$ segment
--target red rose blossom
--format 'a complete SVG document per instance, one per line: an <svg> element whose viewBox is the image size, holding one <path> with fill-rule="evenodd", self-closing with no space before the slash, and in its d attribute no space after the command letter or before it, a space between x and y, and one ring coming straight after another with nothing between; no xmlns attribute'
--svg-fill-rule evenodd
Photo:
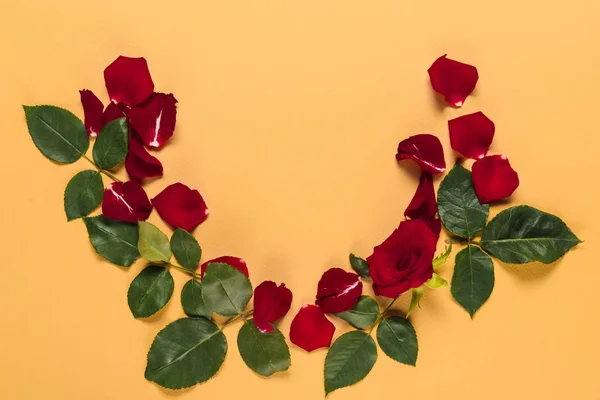
<svg viewBox="0 0 600 400"><path fill-rule="evenodd" d="M442 145L436 136L429 134L418 134L410 137L400 142L396 156L397 161L407 160L409 159L415 161L421 168L425 172L436 174L444 172L446 167Z"/></svg>
<svg viewBox="0 0 600 400"><path fill-rule="evenodd" d="M335 330L335 326L327 318L322 309L314 305L304 305L299 311L292 321L290 329L290 341L308 352L321 348L330 346Z"/></svg>
<svg viewBox="0 0 600 400"><path fill-rule="evenodd" d="M203 278L209 263L222 263L226 264L235 268L245 275L245 276L249 277L249 273L246 262L242 259L237 257L229 256L223 256L204 262L201 266L201 278Z"/></svg>
<svg viewBox="0 0 600 400"><path fill-rule="evenodd" d="M513 170L507 158L503 155L495 155L491 156L487 156L475 162L472 167L472 175L474 188L481 204L490 203L510 196L516 190L519 185L519 180L517 172Z"/></svg>
<svg viewBox="0 0 600 400"><path fill-rule="evenodd" d="M264 333L273 331L274 329L271 324L282 318L286 315L290 308L292 300L292 292L283 283L278 286L275 282L269 281L264 281L254 289L254 305L253 320L257 328Z"/></svg>
<svg viewBox="0 0 600 400"><path fill-rule="evenodd" d="M105 190L102 203L102 212L105 217L112 219L135 223L146 220L149 216L152 210L152 206L143 188L135 181L129 181L124 183L120 182L114 182L108 185Z"/></svg>
<svg viewBox="0 0 600 400"><path fill-rule="evenodd" d="M104 107L102 103L92 91L85 89L79 91L82 105L84 110L84 119L87 132L90 137L95 137L99 134L103 127L102 116Z"/></svg>
<svg viewBox="0 0 600 400"><path fill-rule="evenodd" d="M478 74L477 69L473 66L449 59L444 55L436 60L431 66L428 71L433 89L438 93L444 96L447 103L453 106L458 107L462 106L466 98L474 89L478 80Z"/></svg>
<svg viewBox="0 0 600 400"><path fill-rule="evenodd" d="M129 140L129 149L125 161L125 168L130 178L140 182L146 178L158 177L163 175L163 167L160 161L155 157L148 153L140 139L139 139L135 133L131 133Z"/></svg>
<svg viewBox="0 0 600 400"><path fill-rule="evenodd" d="M448 121L449 135L452 149L459 153L466 158L479 159L486 155L493 140L495 131L495 126L493 122L481 112L465 115Z"/></svg>
<svg viewBox="0 0 600 400"><path fill-rule="evenodd" d="M181 228L189 232L205 220L208 216L208 209L201 195L197 190L193 190L181 183L176 183L169 186L152 199L152 203L163 220L174 229Z"/></svg>
<svg viewBox="0 0 600 400"><path fill-rule="evenodd" d="M348 272L340 268L331 268L324 273L319 281L316 299L316 305L320 307L325 313L337 313L347 311L353 308L362 292L362 282L359 275L354 273Z"/></svg>
<svg viewBox="0 0 600 400"><path fill-rule="evenodd" d="M133 106L144 102L151 96L154 90L154 85L148 68L147 61L143 58L135 58L120 56L104 70L104 75L106 87L111 101L115 103L123 103L128 106Z"/></svg>
<svg viewBox="0 0 600 400"><path fill-rule="evenodd" d="M172 94L155 93L145 103L130 109L128 113L129 121L131 125L141 137L146 146L158 148L162 147L173 134L175 128L176 118L176 105L177 101Z"/></svg>

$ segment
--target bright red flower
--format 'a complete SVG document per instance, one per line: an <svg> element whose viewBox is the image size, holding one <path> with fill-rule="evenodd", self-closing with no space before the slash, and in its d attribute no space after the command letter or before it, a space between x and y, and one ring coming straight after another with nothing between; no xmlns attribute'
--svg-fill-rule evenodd
<svg viewBox="0 0 600 400"><path fill-rule="evenodd" d="M322 309L314 305L304 305L299 311L292 321L290 329L290 341L308 352L321 348L330 346L335 331L335 327L327 318Z"/></svg>
<svg viewBox="0 0 600 400"><path fill-rule="evenodd" d="M197 190L193 190L181 183L176 183L169 186L152 199L152 203L163 220L174 229L181 228L187 231L191 231L208 217L209 212L203 198Z"/></svg>
<svg viewBox="0 0 600 400"><path fill-rule="evenodd" d="M444 55L436 60L431 66L428 71L433 89L438 93L444 96L447 103L453 106L458 107L462 106L466 98L474 89L478 80L478 74L477 69L473 66L449 59Z"/></svg>
<svg viewBox="0 0 600 400"><path fill-rule="evenodd" d="M495 126L493 122L481 112L465 115L448 121L448 125L451 144L452 149L459 153L463 156L468 158L477 159L483 158L487 153L494 137L495 130Z"/></svg>
<svg viewBox="0 0 600 400"><path fill-rule="evenodd" d="M348 272L340 268L331 268L324 273L319 281L316 299L316 305L320 307L325 313L337 313L347 311L353 308L362 292L362 282L359 275L354 273Z"/></svg>
<svg viewBox="0 0 600 400"><path fill-rule="evenodd" d="M128 113L129 120L131 125L138 133L146 146L158 148L162 147L173 134L175 128L176 118L176 105L177 101L172 94L154 93L147 102L138 106L131 108Z"/></svg>
<svg viewBox="0 0 600 400"><path fill-rule="evenodd" d="M410 137L400 142L398 147L398 151L395 158L400 161L409 159L415 161L421 168L425 172L433 174L441 173L445 171L446 165L442 146L439 140L436 136L429 134L418 134Z"/></svg>
<svg viewBox="0 0 600 400"><path fill-rule="evenodd" d="M108 185L105 190L102 203L102 212L105 217L118 220L135 223L146 220L149 216L152 210L152 206L143 188L135 181L129 181L124 183L120 182L114 182Z"/></svg>
<svg viewBox="0 0 600 400"><path fill-rule="evenodd" d="M84 119L87 132L90 137L95 137L99 134L103 127L102 116L104 107L102 103L92 91L85 89L79 91L82 105L84 110Z"/></svg>
<svg viewBox="0 0 600 400"><path fill-rule="evenodd" d="M282 318L286 315L290 308L293 296L291 291L283 283L278 286L275 282L269 281L265 281L254 289L254 305L253 320L257 328L264 333L273 331L274 329L271 324Z"/></svg>
<svg viewBox="0 0 600 400"><path fill-rule="evenodd" d="M116 104L115 104L111 102L106 108L103 113L102 116L102 126L104 126L108 123L116 119L117 119L121 118L125 116L125 113L123 109Z"/></svg>
<svg viewBox="0 0 600 400"><path fill-rule="evenodd" d="M163 167L160 161L155 157L148 153L143 144L136 134L132 132L129 139L129 148L127 156L125 160L125 168L130 178L140 182L146 178L158 177L163 175Z"/></svg>
<svg viewBox="0 0 600 400"><path fill-rule="evenodd" d="M201 278L203 278L209 263L222 263L226 264L235 268L245 275L245 276L249 277L249 273L246 262L242 259L237 257L229 256L223 256L204 262L201 266Z"/></svg>
<svg viewBox="0 0 600 400"><path fill-rule="evenodd" d="M417 219L430 220L434 218L438 210L436 200L432 175L426 172L422 172L420 179L420 181L414 196L404 214L407 219Z"/></svg>
<svg viewBox="0 0 600 400"><path fill-rule="evenodd" d="M154 85L148 68L147 61L143 58L133 58L120 56L104 70L105 84L111 101L115 103L123 103L128 106L133 106L145 102L152 94L154 90Z"/></svg>
<svg viewBox="0 0 600 400"><path fill-rule="evenodd" d="M519 185L519 180L517 172L513 170L507 158L503 155L495 155L491 156L487 156L475 162L472 167L472 175L474 188L481 204L493 202L510 196L516 190Z"/></svg>

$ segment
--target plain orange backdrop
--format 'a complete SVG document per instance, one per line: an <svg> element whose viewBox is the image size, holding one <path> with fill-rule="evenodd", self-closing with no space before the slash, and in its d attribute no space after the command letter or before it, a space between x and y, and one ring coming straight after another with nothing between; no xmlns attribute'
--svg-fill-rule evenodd
<svg viewBox="0 0 600 400"><path fill-rule="evenodd" d="M143 264L139 262L126 272L98 259L91 248L81 221L67 223L61 199L66 182L87 163L59 167L46 160L33 145L26 129L21 104L52 104L66 107L83 118L78 89L90 88L106 102L102 71L119 54L146 57L158 91L173 92L180 102L176 135L159 156L165 167L164 178L146 185L151 197L171 182L181 181L202 191L212 214L195 232L207 258L228 254L246 258L254 285L266 279L285 282L295 293L291 313L279 324L286 336L293 316L302 304L313 302L320 273L332 266L348 267L349 251L365 256L396 227L417 185L417 169L398 166L393 158L398 141L412 134L430 132L441 138L449 165L453 162L445 121L480 109L496 122L497 131L491 152L507 154L522 181L510 204L528 204L560 215L585 243L553 265L495 266L495 292L473 320L452 299L448 288L428 292L412 319L421 345L416 369L395 363L380 352L377 364L364 382L331 394L331 400L373 398L491 400L516 399L600 399L600 348L598 240L600 236L598 209L600 54L600 2L593 0L424 1L372 0L139 1L6 0L0 14L0 133L2 137L0 216L0 355L0 399L265 399L321 399L324 350L308 354L293 346L290 372L265 380L245 367L236 349L237 324L226 331L231 348L217 377L186 392L168 392L143 379L147 350L158 330L183 314L177 297L185 277L176 273L176 294L165 310L147 321L134 320L127 307L126 290ZM432 93L426 71L435 58L443 54L478 66L481 81L462 109L441 107ZM440 272L449 280L454 266L450 261ZM405 310L409 299L404 296L396 310ZM155 213L150 220L164 227ZM337 335L347 328L339 322Z"/></svg>

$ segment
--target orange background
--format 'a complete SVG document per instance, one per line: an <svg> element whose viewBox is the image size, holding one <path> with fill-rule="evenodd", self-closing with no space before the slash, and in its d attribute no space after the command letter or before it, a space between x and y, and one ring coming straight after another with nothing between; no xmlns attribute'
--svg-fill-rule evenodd
<svg viewBox="0 0 600 400"><path fill-rule="evenodd" d="M83 117L77 90L89 87L106 102L102 71L118 54L147 57L157 91L173 92L180 102L176 135L159 156L165 167L165 177L146 186L150 197L177 180L202 191L212 214L195 232L207 258L228 254L246 258L254 285L266 279L284 281L295 293L291 312L279 325L287 336L293 315L303 303L312 302L321 272L334 265L348 268L347 255L352 251L365 256L396 227L417 185L417 169L397 165L393 157L399 140L415 133L433 132L443 141L449 166L452 162L446 120L482 109L498 126L492 151L506 153L522 181L510 204L528 204L560 215L585 243L554 265L495 266L495 292L473 320L452 300L448 288L428 292L412 319L421 345L416 369L395 363L379 352L379 361L363 383L331 394L330 399L358 399L373 395L407 399L600 399L600 337L597 242L600 237L598 210L600 55L600 4L597 0L492 2L431 0L427 2L322 0L286 1L31 1L4 1L0 18L2 138L0 216L1 275L0 280L0 397L4 399L94 399L243 398L322 399L324 350L308 354L292 346L292 368L286 373L264 380L244 366L236 347L237 323L226 331L231 349L217 378L184 392L168 392L143 379L147 351L157 331L183 314L177 297L186 277L174 271L177 293L164 311L146 321L132 319L126 300L127 285L144 265L140 261L127 272L100 260L90 247L83 223L65 221L62 193L73 174L89 166L84 160L69 166L56 167L38 152L27 133L21 105L52 104L65 107ZM443 53L478 67L481 81L462 109L441 107L432 92L425 69ZM449 280L454 263L445 263L440 273ZM409 301L405 296L396 308L405 310ZM149 220L164 227L155 213Z"/></svg>

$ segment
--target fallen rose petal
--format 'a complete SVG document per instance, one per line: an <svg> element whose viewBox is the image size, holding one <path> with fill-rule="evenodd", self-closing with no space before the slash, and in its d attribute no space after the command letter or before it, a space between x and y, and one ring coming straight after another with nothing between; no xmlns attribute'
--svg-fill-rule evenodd
<svg viewBox="0 0 600 400"><path fill-rule="evenodd" d="M118 119L124 117L125 115L124 111L118 105L111 102L106 108L103 113L102 116L102 126L104 126L110 122L116 119Z"/></svg>
<svg viewBox="0 0 600 400"><path fill-rule="evenodd" d="M158 148L162 147L173 134L175 128L176 118L176 105L177 101L172 94L154 93L148 101L141 105L131 108L128 113L129 120L132 126L140 136L147 146Z"/></svg>
<svg viewBox="0 0 600 400"><path fill-rule="evenodd" d="M441 222L439 218L434 218L427 220L423 220L426 224L431 230L434 234L439 236L440 232L441 232L442 226Z"/></svg>
<svg viewBox="0 0 600 400"><path fill-rule="evenodd" d="M396 156L397 161L408 160L413 160L419 165L424 172L435 174L444 172L446 167L443 150L441 143L436 136L429 134L418 134L410 137L400 142Z"/></svg>
<svg viewBox="0 0 600 400"><path fill-rule="evenodd" d="M290 329L290 341L308 352L321 348L330 346L335 331L335 327L327 318L322 309L314 305L304 305L299 311L292 321Z"/></svg>
<svg viewBox="0 0 600 400"><path fill-rule="evenodd" d="M458 107L462 106L465 100L474 89L478 80L478 74L477 69L473 66L449 59L444 55L436 60L431 66L428 71L433 89L438 93L444 96L447 103L453 106Z"/></svg>
<svg viewBox="0 0 600 400"><path fill-rule="evenodd" d="M130 178L140 182L146 178L158 177L163 175L163 167L160 161L155 157L148 153L143 144L136 134L130 134L128 155L125 160L125 168Z"/></svg>
<svg viewBox="0 0 600 400"><path fill-rule="evenodd" d="M144 102L151 96L154 90L154 85L148 68L147 61L143 58L135 58L120 56L104 70L105 84L111 101L115 103L123 103L129 106L133 106Z"/></svg>
<svg viewBox="0 0 600 400"><path fill-rule="evenodd" d="M197 190L193 190L181 183L176 183L167 187L151 201L162 219L174 229L181 228L187 231L191 231L208 217L208 209L201 195Z"/></svg>
<svg viewBox="0 0 600 400"><path fill-rule="evenodd" d="M320 307L325 313L337 313L347 311L353 308L362 292L362 282L360 276L354 273L348 272L340 268L331 268L324 273L319 281L316 299L316 305Z"/></svg>
<svg viewBox="0 0 600 400"><path fill-rule="evenodd" d="M475 162L472 167L472 175L474 188L481 204L490 203L510 196L516 190L519 185L519 180L517 172L513 170L507 158L502 155L495 155L491 156L487 156Z"/></svg>
<svg viewBox="0 0 600 400"><path fill-rule="evenodd" d="M274 331L272 324L285 316L290 308L293 296L291 291L283 283L278 286L274 281L265 281L254 289L254 305L253 320L257 328L264 333Z"/></svg>
<svg viewBox="0 0 600 400"><path fill-rule="evenodd" d="M448 121L449 135L452 149L459 153L466 158L479 159L486 155L492 142L495 131L495 126L493 122L481 112L465 115Z"/></svg>
<svg viewBox="0 0 600 400"><path fill-rule="evenodd" d="M102 115L104 107L102 103L92 91L85 89L79 91L81 101L84 111L84 119L87 132L90 137L96 137L101 131L103 126L102 119Z"/></svg>
<svg viewBox="0 0 600 400"><path fill-rule="evenodd" d="M246 262L242 259L237 257L229 256L223 256L207 261L201 265L201 278L203 278L207 268L208 264L213 263L223 263L231 266L242 272L245 276L249 277L249 273Z"/></svg>
<svg viewBox="0 0 600 400"><path fill-rule="evenodd" d="M424 171L421 175L419 184L415 193L409 205L404 214L407 219L418 219L429 220L434 218L438 210L436 200L432 175Z"/></svg>
<svg viewBox="0 0 600 400"><path fill-rule="evenodd" d="M146 220L149 216L152 210L152 206L143 188L135 181L129 181L124 183L120 182L114 182L107 186L104 193L102 204L102 212L105 217L118 220L135 223Z"/></svg>

